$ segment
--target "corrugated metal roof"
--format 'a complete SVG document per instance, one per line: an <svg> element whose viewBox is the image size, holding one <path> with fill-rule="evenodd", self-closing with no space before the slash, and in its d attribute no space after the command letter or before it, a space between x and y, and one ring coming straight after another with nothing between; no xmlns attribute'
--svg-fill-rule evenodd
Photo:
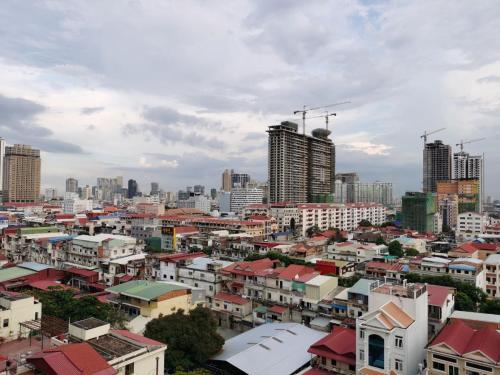
<svg viewBox="0 0 500 375"><path fill-rule="evenodd" d="M177 290L190 289L186 286L182 286L170 283L163 282L158 282L142 280L136 280L117 285L110 288L106 289L107 292L122 294L133 297L148 301L156 298L164 294L172 291Z"/></svg>
<svg viewBox="0 0 500 375"><path fill-rule="evenodd" d="M24 268L16 267L12 267L10 268L0 269L0 282L2 282L22 277L30 275L35 273L34 271Z"/></svg>
<svg viewBox="0 0 500 375"><path fill-rule="evenodd" d="M40 271L51 268L54 268L45 264L33 262L24 262L18 265L18 267L19 267L32 270L33 271Z"/></svg>

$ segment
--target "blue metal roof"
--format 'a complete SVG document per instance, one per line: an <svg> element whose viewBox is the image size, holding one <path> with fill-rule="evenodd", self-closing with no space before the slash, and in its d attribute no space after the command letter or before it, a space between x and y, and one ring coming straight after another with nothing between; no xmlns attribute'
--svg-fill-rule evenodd
<svg viewBox="0 0 500 375"><path fill-rule="evenodd" d="M16 266L23 268L35 271L41 271L47 269L54 268L45 264L33 262L24 262Z"/></svg>
<svg viewBox="0 0 500 375"><path fill-rule="evenodd" d="M69 240L73 239L75 236L68 235L64 235L64 236L53 237L49 239L50 244L51 243L55 243L60 241Z"/></svg>

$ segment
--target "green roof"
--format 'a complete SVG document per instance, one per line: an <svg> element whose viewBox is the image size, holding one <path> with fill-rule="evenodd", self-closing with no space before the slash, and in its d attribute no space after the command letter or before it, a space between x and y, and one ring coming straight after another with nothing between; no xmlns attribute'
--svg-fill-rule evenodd
<svg viewBox="0 0 500 375"><path fill-rule="evenodd" d="M267 311L267 307L262 305L254 309L254 312L261 313L266 313Z"/></svg>
<svg viewBox="0 0 500 375"><path fill-rule="evenodd" d="M141 280L134 280L132 281L117 285L106 289L106 291L113 293L120 294L148 301L153 300L162 295L175 290L179 290L188 289L188 287L170 283Z"/></svg>
<svg viewBox="0 0 500 375"><path fill-rule="evenodd" d="M11 268L0 269L0 282L2 282L26 276L36 273L36 272L32 270L19 267L9 267Z"/></svg>

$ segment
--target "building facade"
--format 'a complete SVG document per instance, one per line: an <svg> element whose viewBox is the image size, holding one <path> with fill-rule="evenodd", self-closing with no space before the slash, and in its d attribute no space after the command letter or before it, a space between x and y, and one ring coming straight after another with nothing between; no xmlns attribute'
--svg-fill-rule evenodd
<svg viewBox="0 0 500 375"><path fill-rule="evenodd" d="M436 206L435 197L433 193L408 192L402 198L402 214L403 218L402 223L403 228L416 230L422 233L432 232L434 228L434 215L436 212Z"/></svg>
<svg viewBox="0 0 500 375"><path fill-rule="evenodd" d="M437 192L437 181L450 180L452 177L452 155L451 146L443 144L441 140L437 140L432 143L426 143L423 153L423 192Z"/></svg>
<svg viewBox="0 0 500 375"><path fill-rule="evenodd" d="M482 155L471 155L467 152L461 151L453 155L453 178L458 180L462 180L473 179L478 180L479 188L479 211L482 212L482 203L484 195L484 161Z"/></svg>
<svg viewBox="0 0 500 375"><path fill-rule="evenodd" d="M17 145L5 147L5 155L3 169L3 201L10 202L39 202L41 173L41 164L40 151L28 145L15 144Z"/></svg>

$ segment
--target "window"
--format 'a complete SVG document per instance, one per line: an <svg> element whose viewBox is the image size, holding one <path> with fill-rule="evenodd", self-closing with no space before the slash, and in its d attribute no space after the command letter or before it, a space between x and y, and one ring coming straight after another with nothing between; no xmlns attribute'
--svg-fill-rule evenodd
<svg viewBox="0 0 500 375"><path fill-rule="evenodd" d="M360 361L364 361L364 350L360 350L359 353L359 357Z"/></svg>
<svg viewBox="0 0 500 375"><path fill-rule="evenodd" d="M433 358L436 359L443 361L454 363L455 363L458 361L454 358L453 358L437 354L433 354Z"/></svg>
<svg viewBox="0 0 500 375"><path fill-rule="evenodd" d="M477 364L469 362L466 362L466 367L468 367L485 371L490 372L491 372L494 370L490 367L484 366Z"/></svg>
<svg viewBox="0 0 500 375"><path fill-rule="evenodd" d="M125 375L130 375L134 374L134 363L130 363L125 366Z"/></svg>
<svg viewBox="0 0 500 375"><path fill-rule="evenodd" d="M438 362L434 362L433 360L433 369L435 369L441 371L445 371L445 364Z"/></svg>
<svg viewBox="0 0 500 375"><path fill-rule="evenodd" d="M321 362L323 366L326 366L326 358L325 357L321 357Z"/></svg>
<svg viewBox="0 0 500 375"><path fill-rule="evenodd" d="M399 348L403 348L403 337L400 336L396 336L395 339L395 347Z"/></svg>
<svg viewBox="0 0 500 375"><path fill-rule="evenodd" d="M8 319L4 319L3 322L3 328L5 328L9 326L9 319L7 318Z"/></svg>
<svg viewBox="0 0 500 375"><path fill-rule="evenodd" d="M448 366L448 374L451 375L459 375L459 368L454 366L450 366L452 365Z"/></svg>
<svg viewBox="0 0 500 375"><path fill-rule="evenodd" d="M331 365L333 366L337 366L336 360L331 360Z"/></svg>
<svg viewBox="0 0 500 375"><path fill-rule="evenodd" d="M403 371L403 363L401 359L395 359L395 369L398 371Z"/></svg>
<svg viewBox="0 0 500 375"><path fill-rule="evenodd" d="M359 334L360 339L364 339L365 335L365 331L364 329L360 329Z"/></svg>

